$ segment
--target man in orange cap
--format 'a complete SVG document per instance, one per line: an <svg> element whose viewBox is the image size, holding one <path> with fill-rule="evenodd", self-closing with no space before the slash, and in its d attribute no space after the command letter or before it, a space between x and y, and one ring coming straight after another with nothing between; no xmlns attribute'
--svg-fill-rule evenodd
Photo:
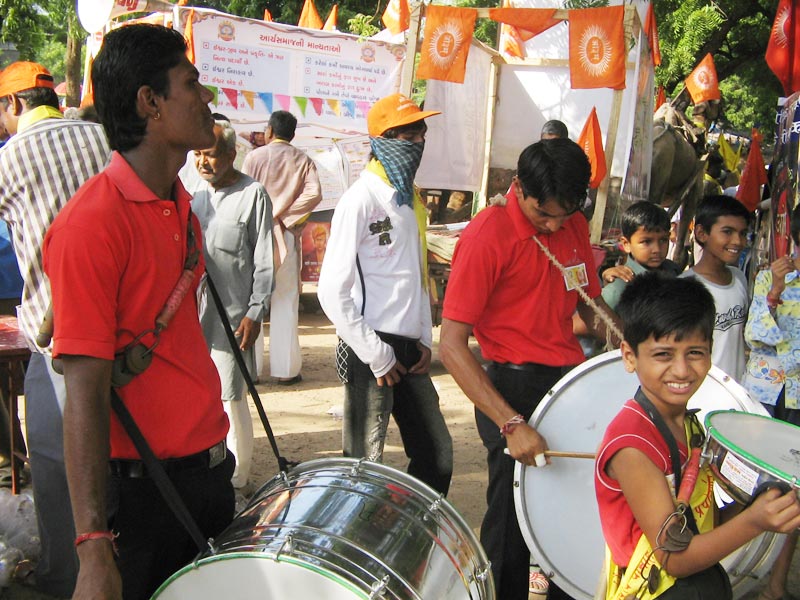
<svg viewBox="0 0 800 600"><path fill-rule="evenodd" d="M423 111L410 99L398 93L377 101L366 115L373 157L356 182L344 193L336 208L318 284L320 305L336 327L340 342L337 348L337 368L345 386L343 455L381 461L390 413L397 421L409 460L408 472L445 495L448 491L452 472L452 441L439 407L438 395L429 376L432 342L431 308L427 287L425 230L427 214L413 182L422 157L426 130L424 119L439 112Z"/></svg>
<svg viewBox="0 0 800 600"><path fill-rule="evenodd" d="M103 128L98 124L62 119L52 77L43 65L30 62L15 62L0 73L0 123L12 136L0 152L0 217L10 225L16 254L24 282L21 305L18 309L19 325L33 351L25 377L26 424L28 449L41 545L41 555L35 574L37 588L56 597L71 597L77 574L77 559L73 543L75 535L65 473L62 436L62 418L65 400L64 379L52 370L49 348L37 347L35 340L50 302L50 290L42 265L42 245L45 234L55 216L83 183L102 169L109 159L110 151Z"/></svg>

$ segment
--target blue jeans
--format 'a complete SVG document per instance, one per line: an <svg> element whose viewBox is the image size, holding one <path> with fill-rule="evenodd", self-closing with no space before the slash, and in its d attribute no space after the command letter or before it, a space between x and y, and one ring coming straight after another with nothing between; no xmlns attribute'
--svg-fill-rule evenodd
<svg viewBox="0 0 800 600"><path fill-rule="evenodd" d="M439 397L428 374L406 374L396 386L378 386L377 381L369 366L359 360L351 350L345 394L343 430L343 454L347 457L364 458L377 462L381 462L388 425L389 415L393 416L399 429L409 463L407 472L446 496L449 488L453 467L452 440L439 407ZM414 342L409 340L407 348L395 348L397 359L408 367L418 360L419 353Z"/></svg>
<svg viewBox="0 0 800 600"><path fill-rule="evenodd" d="M56 374L52 369L49 355L33 352L26 373L24 385L25 401L25 422L38 528L41 542L41 555L36 567L36 587L41 591L57 597L70 597L73 593L78 570L78 561L74 546L75 532L65 469L63 450L63 412L66 396L63 376Z"/></svg>

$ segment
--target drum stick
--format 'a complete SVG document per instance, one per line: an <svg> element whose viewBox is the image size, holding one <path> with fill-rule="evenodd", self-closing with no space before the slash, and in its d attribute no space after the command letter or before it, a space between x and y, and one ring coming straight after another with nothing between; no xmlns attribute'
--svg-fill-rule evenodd
<svg viewBox="0 0 800 600"><path fill-rule="evenodd" d="M567 458L590 459L594 460L597 456L593 453L576 452L566 451L547 450L543 453L546 457ZM508 448L504 448L504 454L510 455Z"/></svg>

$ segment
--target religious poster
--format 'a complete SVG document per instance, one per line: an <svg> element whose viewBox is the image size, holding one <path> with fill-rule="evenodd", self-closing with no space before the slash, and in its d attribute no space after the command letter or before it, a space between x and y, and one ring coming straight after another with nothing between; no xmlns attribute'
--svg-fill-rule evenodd
<svg viewBox="0 0 800 600"><path fill-rule="evenodd" d="M327 244L330 233L330 223L324 222L307 222L303 229L301 237L302 260L301 267L301 280L305 283L312 283L319 281L319 275Z"/></svg>

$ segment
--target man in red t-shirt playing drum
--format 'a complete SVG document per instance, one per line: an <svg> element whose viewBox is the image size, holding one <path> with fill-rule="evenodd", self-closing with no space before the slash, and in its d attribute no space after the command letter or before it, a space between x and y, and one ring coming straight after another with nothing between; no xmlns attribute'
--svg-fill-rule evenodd
<svg viewBox="0 0 800 600"><path fill-rule="evenodd" d="M476 424L488 454L489 481L487 495L488 509L481 528L481 541L491 561L498 598L505 600L528 600L529 553L516 518L512 486L515 459L528 465L544 466L547 443L527 422L544 394L569 370L585 358L572 329L572 316L576 309L598 339L606 340L606 326L578 293L579 288L612 320L617 320L600 296L601 288L593 263L587 221L580 211L588 186L591 167L581 147L567 139L549 139L537 142L521 152L506 206L491 206L477 215L463 233L456 248L444 305L440 344L441 359L463 391L476 406ZM473 332L489 365L484 370L467 345ZM562 592L551 586L550 598L565 598Z"/></svg>

